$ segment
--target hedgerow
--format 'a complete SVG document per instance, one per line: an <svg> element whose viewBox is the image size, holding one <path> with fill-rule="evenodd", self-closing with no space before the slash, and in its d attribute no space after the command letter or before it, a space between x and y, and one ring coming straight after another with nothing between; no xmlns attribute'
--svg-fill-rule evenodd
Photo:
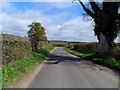
<svg viewBox="0 0 120 90"><path fill-rule="evenodd" d="M13 35L3 34L2 35L2 64L4 65L10 63L14 64L16 61L24 59L30 54L31 50L31 46L30 41L22 37Z"/></svg>
<svg viewBox="0 0 120 90"><path fill-rule="evenodd" d="M75 49L73 50L78 50L82 52L95 52L99 50L99 44L94 42L92 43L85 43L73 44L69 44L68 48Z"/></svg>

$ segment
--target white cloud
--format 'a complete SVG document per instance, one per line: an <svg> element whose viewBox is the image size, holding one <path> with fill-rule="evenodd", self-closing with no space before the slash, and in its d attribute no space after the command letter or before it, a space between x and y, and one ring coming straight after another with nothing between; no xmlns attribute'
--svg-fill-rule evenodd
<svg viewBox="0 0 120 90"><path fill-rule="evenodd" d="M120 8L119 6L118 13L120 13Z"/></svg>
<svg viewBox="0 0 120 90"><path fill-rule="evenodd" d="M4 10L6 10L10 8L11 7L10 3L6 2L2 3L4 2L0 2L0 8Z"/></svg>
<svg viewBox="0 0 120 90"><path fill-rule="evenodd" d="M54 30L58 29L57 25L54 24L56 20L57 19L53 16L49 17L51 16L47 16L41 15L43 14L36 10L28 10L28 11L16 13L10 14L10 15L6 13L2 13L3 17L4 18L2 22L2 27L3 27L2 29L3 33L16 34L16 35L25 36L27 35L27 31L29 30L27 26L31 23L35 21L35 22L39 22L43 24L42 25L46 28L46 30L48 37L51 36L51 34L53 34L57 31ZM59 17L65 16L62 14L58 14ZM53 37L54 35L52 35Z"/></svg>
<svg viewBox="0 0 120 90"><path fill-rule="evenodd" d="M57 28L60 29L61 27L61 25L57 25Z"/></svg>
<svg viewBox="0 0 120 90"><path fill-rule="evenodd" d="M120 35L119 33L118 39L118 43L120 43Z"/></svg>
<svg viewBox="0 0 120 90"><path fill-rule="evenodd" d="M1 0L0 2L71 2L75 0ZM104 2L119 2L119 0L104 0ZM95 0L93 1L99 2L103 2L103 0ZM83 2L89 2L89 0L80 0ZM79 1L76 0L74 1L77 2Z"/></svg>
<svg viewBox="0 0 120 90"><path fill-rule="evenodd" d="M21 0L23 1L19 0L3 0L0 2L72 2L72 0Z"/></svg>
<svg viewBox="0 0 120 90"><path fill-rule="evenodd" d="M1 11L6 12L13 12L17 9L9 2L6 1L8 0L4 0L1 2L0 0L0 12L3 12Z"/></svg>
<svg viewBox="0 0 120 90"><path fill-rule="evenodd" d="M73 1L70 2L58 2L60 3L56 2L52 3L46 3L51 7L49 8L60 9L64 9L72 7L76 4L71 2Z"/></svg>
<svg viewBox="0 0 120 90"><path fill-rule="evenodd" d="M60 30L59 33L61 33L61 39L63 39L64 41L64 39L68 40L77 41L89 41L87 42L92 41L96 41L96 37L95 37L93 32L92 29L93 29L92 25L92 21L83 21L82 17L78 17L76 18L75 18L67 22L66 22L62 25Z"/></svg>
<svg viewBox="0 0 120 90"><path fill-rule="evenodd" d="M43 20L44 20L49 23L51 23L51 21L50 20L46 20L46 19L47 18L43 17L42 16L39 12L38 14L38 11L33 11L35 10L31 11L33 10L25 12L24 13L20 13L9 15L5 13L3 13L3 18L6 18L4 19L3 20L3 24L2 22L3 26L2 24L3 28L3 32L6 33L16 34L21 36L25 36L27 34L28 28L27 26L31 23L35 21L43 22ZM40 18L41 16L43 18Z"/></svg>
<svg viewBox="0 0 120 90"><path fill-rule="evenodd" d="M32 9L20 12L15 9L15 13L8 14L4 12L2 13L3 17L2 26L3 27L2 29L4 33L14 34L16 35L25 36L27 35L27 31L29 30L27 26L31 23L35 21L37 22L39 21L46 29L46 33L48 37L49 40L61 40L78 41L96 41L96 38L93 33L91 23L93 22L89 21L84 21L83 22L82 17L77 17L73 19L66 22L62 19L68 15L69 14L65 12L56 14L52 16L46 16L39 10ZM57 22L61 22L63 23L62 25L60 24L56 25ZM12 10L12 7L11 8Z"/></svg>

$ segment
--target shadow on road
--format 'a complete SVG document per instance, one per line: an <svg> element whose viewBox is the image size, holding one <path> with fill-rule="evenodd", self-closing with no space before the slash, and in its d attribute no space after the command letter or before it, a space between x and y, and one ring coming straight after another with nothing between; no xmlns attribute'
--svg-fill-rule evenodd
<svg viewBox="0 0 120 90"><path fill-rule="evenodd" d="M44 64L60 64L58 63L66 61L75 62L81 62L82 59L75 57L71 56L67 56L59 55L50 54L48 58L47 57L47 62Z"/></svg>

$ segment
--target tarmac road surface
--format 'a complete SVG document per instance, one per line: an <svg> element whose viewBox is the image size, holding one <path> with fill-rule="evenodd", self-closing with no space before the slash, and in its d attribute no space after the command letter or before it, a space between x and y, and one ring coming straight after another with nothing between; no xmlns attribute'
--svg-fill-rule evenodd
<svg viewBox="0 0 120 90"><path fill-rule="evenodd" d="M53 51L49 56L44 64L43 68L40 70L38 74L32 81L29 85L28 88L118 88L118 75L113 72L107 68L99 65L94 64L89 61L83 60L82 59L68 53L64 51L62 47L56 47Z"/></svg>

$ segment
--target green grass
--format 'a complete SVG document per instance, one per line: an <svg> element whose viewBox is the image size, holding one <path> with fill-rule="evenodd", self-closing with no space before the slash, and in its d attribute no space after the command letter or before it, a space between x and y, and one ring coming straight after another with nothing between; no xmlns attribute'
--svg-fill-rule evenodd
<svg viewBox="0 0 120 90"><path fill-rule="evenodd" d="M8 64L3 66L2 69L2 77L3 81L2 79L3 86L4 87L2 88L7 87L11 84L14 83L22 78L25 74L34 69L35 66L42 62L52 49L53 48L46 48L48 49L43 49L39 50L36 52L32 52L30 56L24 60L21 60L16 63L16 65L12 65Z"/></svg>
<svg viewBox="0 0 120 90"><path fill-rule="evenodd" d="M51 51L53 48L54 47L50 48L45 48L46 51L51 52Z"/></svg>
<svg viewBox="0 0 120 90"><path fill-rule="evenodd" d="M69 48L64 48L64 50L70 53L80 57L86 60L89 60L97 64L100 64L108 67L112 69L119 70L120 70L120 60L115 60L115 59L110 57L106 58L100 57L98 53L94 52L89 53L91 52L82 52L74 50L72 50Z"/></svg>
<svg viewBox="0 0 120 90"><path fill-rule="evenodd" d="M0 66L0 90L2 89L2 70Z"/></svg>
<svg viewBox="0 0 120 90"><path fill-rule="evenodd" d="M51 45L58 46L65 46L69 43L62 41L53 41L49 43L53 44Z"/></svg>

